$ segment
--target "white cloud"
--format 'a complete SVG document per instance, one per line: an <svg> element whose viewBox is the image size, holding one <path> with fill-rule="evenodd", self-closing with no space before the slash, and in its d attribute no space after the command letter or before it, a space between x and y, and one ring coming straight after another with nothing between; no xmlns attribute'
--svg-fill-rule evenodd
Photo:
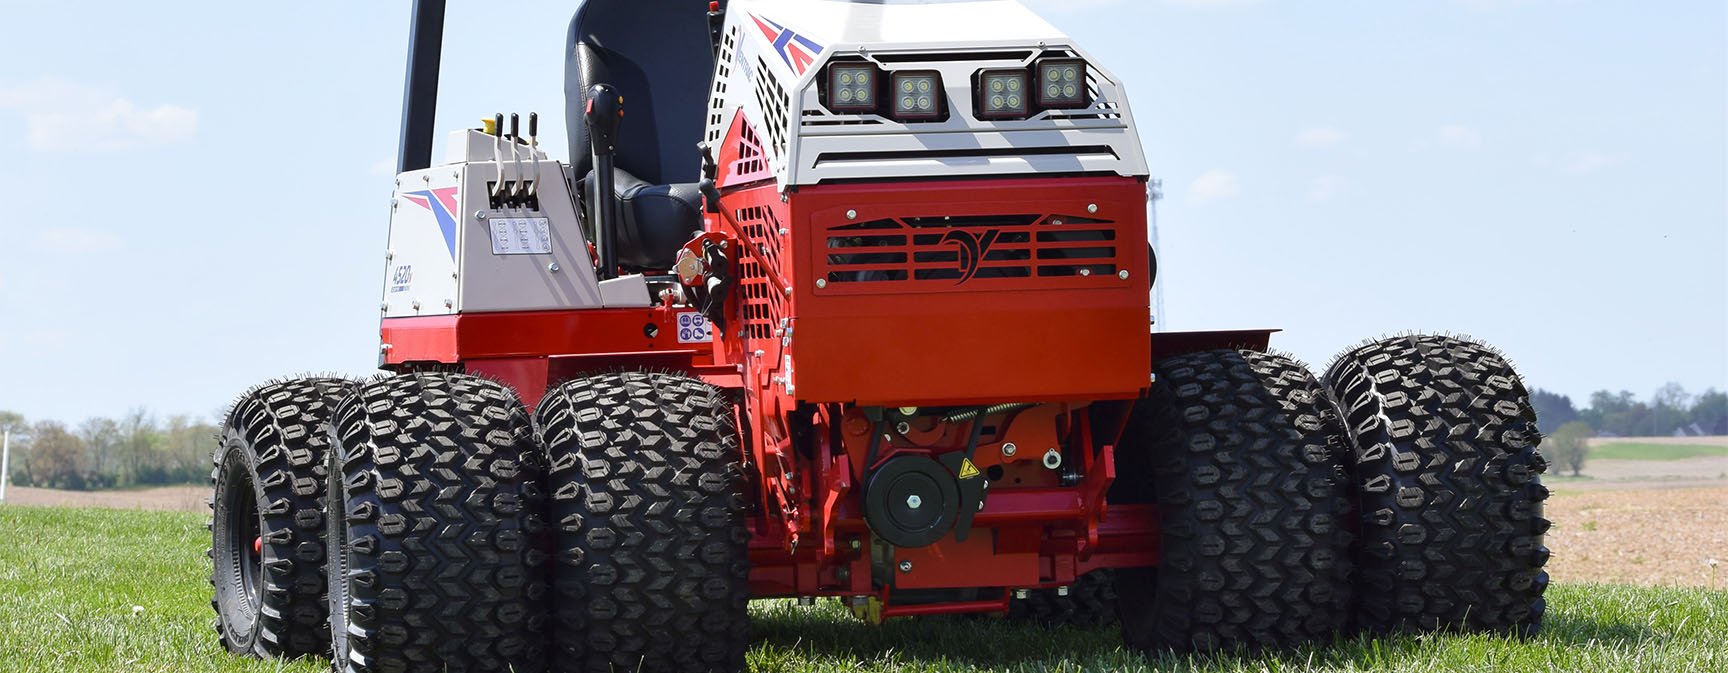
<svg viewBox="0 0 1728 673"><path fill-rule="evenodd" d="M1294 140L1297 145L1308 148L1325 148L1337 145L1348 139L1348 135L1339 129L1328 127L1314 127L1305 129L1298 133Z"/></svg>
<svg viewBox="0 0 1728 673"><path fill-rule="evenodd" d="M1457 146L1479 146L1482 142L1481 133L1477 129L1461 125L1453 124L1440 127L1437 138L1440 145Z"/></svg>
<svg viewBox="0 0 1728 673"><path fill-rule="evenodd" d="M1310 201L1320 203L1329 202L1334 200L1350 189L1352 182L1349 178L1335 175L1327 175L1312 179L1307 196Z"/></svg>
<svg viewBox="0 0 1728 673"><path fill-rule="evenodd" d="M1231 198L1241 194L1241 185L1236 175L1229 171L1218 169L1213 169L1202 174L1189 186L1189 196L1199 202L1207 202Z"/></svg>
<svg viewBox="0 0 1728 673"><path fill-rule="evenodd" d="M34 242L38 249L46 252L69 253L85 253L109 251L119 248L122 242L117 236L101 231L68 227L55 227L40 231Z"/></svg>
<svg viewBox="0 0 1728 673"><path fill-rule="evenodd" d="M1619 158L1598 152L1580 152L1569 156L1561 160L1560 165L1561 169L1570 173L1589 173L1610 167L1620 162Z"/></svg>
<svg viewBox="0 0 1728 673"><path fill-rule="evenodd" d="M173 104L140 106L108 89L56 79L45 79L15 88L0 90L0 109L12 109L24 114L27 141L32 148L46 150L104 151L168 145L189 140L195 135L198 121L197 111Z"/></svg>

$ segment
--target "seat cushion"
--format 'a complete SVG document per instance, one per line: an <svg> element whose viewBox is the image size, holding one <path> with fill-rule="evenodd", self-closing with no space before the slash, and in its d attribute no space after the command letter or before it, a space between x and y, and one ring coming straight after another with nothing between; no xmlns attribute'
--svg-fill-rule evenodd
<svg viewBox="0 0 1728 673"><path fill-rule="evenodd" d="M614 169L614 194L619 200L620 224L617 233L617 259L622 266L636 271L667 271L674 265L679 249L702 229L702 197L698 185L689 183L662 185L650 184L621 169ZM593 194L593 176L591 172L583 181L583 194Z"/></svg>

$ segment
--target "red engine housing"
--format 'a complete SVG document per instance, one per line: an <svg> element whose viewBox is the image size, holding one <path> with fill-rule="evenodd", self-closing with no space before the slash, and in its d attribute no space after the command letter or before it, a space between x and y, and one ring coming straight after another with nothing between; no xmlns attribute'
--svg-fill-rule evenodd
<svg viewBox="0 0 1728 673"><path fill-rule="evenodd" d="M734 280L711 344L677 344L677 308L611 309L385 319L382 366L398 369L455 366L511 383L532 409L550 386L588 371L632 367L683 370L737 394L744 462L753 467L751 580L754 596L874 596L882 602L881 616L1005 610L1011 589L1066 585L1091 569L1157 565L1157 516L1151 505L1107 505L1119 441L1132 405L1147 389L1153 356L1228 346L1265 347L1269 332L1154 335L1150 329L1146 186L1141 179L1091 176L817 185L783 193L746 154L750 144L735 130L721 173L722 196L704 234L725 243ZM990 480L989 495L963 542L953 532L927 547L897 548L877 543L866 519L862 485L872 469L899 455L938 456L968 448L973 423L980 425L972 467ZM932 410L874 443L880 411L907 407ZM988 410L968 423L943 421L945 413ZM930 590L985 590L932 599ZM1058 472L1042 463L1054 451L1066 466Z"/></svg>

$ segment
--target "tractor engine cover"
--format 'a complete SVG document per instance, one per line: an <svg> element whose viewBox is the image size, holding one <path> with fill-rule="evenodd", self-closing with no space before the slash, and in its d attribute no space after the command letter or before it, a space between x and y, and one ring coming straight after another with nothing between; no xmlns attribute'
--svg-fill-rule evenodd
<svg viewBox="0 0 1728 673"><path fill-rule="evenodd" d="M935 460L923 455L901 455L889 459L870 474L867 482L865 519L875 536L897 547L915 548L928 546L943 538L953 527L958 517L960 494L955 476Z"/></svg>

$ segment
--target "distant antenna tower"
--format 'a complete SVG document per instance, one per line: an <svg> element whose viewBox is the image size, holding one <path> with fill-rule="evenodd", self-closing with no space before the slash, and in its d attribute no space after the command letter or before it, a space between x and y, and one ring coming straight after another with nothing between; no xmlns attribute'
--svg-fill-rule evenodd
<svg viewBox="0 0 1728 673"><path fill-rule="evenodd" d="M1154 179L1150 181L1149 198L1149 224L1149 241L1156 257L1162 257L1162 252L1159 240L1157 205L1164 197L1161 179ZM1155 331L1162 332L1166 330L1167 320L1164 308L1164 277L1161 273L1154 281L1152 289L1152 305Z"/></svg>

